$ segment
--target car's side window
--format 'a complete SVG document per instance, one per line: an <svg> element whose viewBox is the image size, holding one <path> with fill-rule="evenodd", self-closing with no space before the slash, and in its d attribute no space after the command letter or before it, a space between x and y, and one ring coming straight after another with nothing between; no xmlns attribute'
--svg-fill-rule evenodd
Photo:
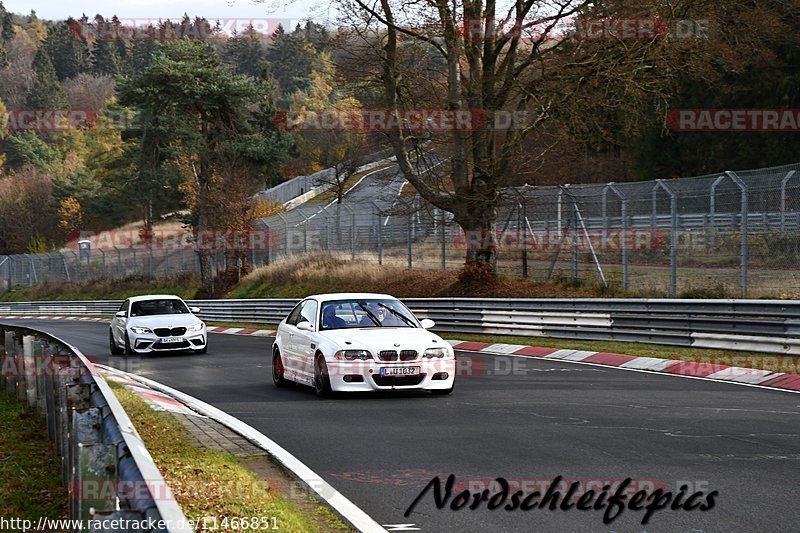
<svg viewBox="0 0 800 533"><path fill-rule="evenodd" d="M302 302L296 306L291 312L288 317L286 323L290 325L296 325L300 320L300 314L302 307L305 302Z"/></svg>
<svg viewBox="0 0 800 533"><path fill-rule="evenodd" d="M129 301L130 300L125 300L122 304L118 311L128 311Z"/></svg>
<svg viewBox="0 0 800 533"><path fill-rule="evenodd" d="M317 302L313 300L308 300L301 305L300 316L300 321L307 321L313 326L315 322L315 317L317 309Z"/></svg>

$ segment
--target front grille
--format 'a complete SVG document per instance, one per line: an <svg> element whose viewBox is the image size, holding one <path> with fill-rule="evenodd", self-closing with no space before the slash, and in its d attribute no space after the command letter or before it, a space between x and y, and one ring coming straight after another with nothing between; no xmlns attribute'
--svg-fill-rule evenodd
<svg viewBox="0 0 800 533"><path fill-rule="evenodd" d="M425 377L425 373L420 375L408 376L387 376L373 375L372 377L376 385L388 387L389 386L412 386L419 385Z"/></svg>
<svg viewBox="0 0 800 533"><path fill-rule="evenodd" d="M378 353L380 361L397 361L398 357L397 351L393 350L385 350Z"/></svg>
<svg viewBox="0 0 800 533"><path fill-rule="evenodd" d="M175 327L173 328L155 328L154 331L155 334L160 337L181 336L185 334L188 328L184 327Z"/></svg>
<svg viewBox="0 0 800 533"><path fill-rule="evenodd" d="M402 350L399 355L400 361L413 361L417 359L418 353L416 350Z"/></svg>
<svg viewBox="0 0 800 533"><path fill-rule="evenodd" d="M153 344L153 350L169 350L189 348L191 344L185 340L181 342L168 343L162 344L157 342Z"/></svg>

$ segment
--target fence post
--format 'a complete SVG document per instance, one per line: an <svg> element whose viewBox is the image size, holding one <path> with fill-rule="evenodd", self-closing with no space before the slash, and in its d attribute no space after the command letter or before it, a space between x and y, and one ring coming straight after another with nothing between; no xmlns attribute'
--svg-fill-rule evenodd
<svg viewBox="0 0 800 533"><path fill-rule="evenodd" d="M716 189L719 184L727 178L731 179L736 186L740 189L741 202L740 211L740 227L741 231L740 250L740 288L742 297L747 296L748 286L748 276L749 248L748 231L749 191L747 185L739 178L737 174L731 171L726 171L724 175L720 176L712 183L710 191L712 218L714 218L714 202L716 194Z"/></svg>
<svg viewBox="0 0 800 533"><path fill-rule="evenodd" d="M786 193L786 187L787 183L794 175L797 172L791 169L781 181L780 196L780 228L779 233L780 237L783 237L785 232L785 215Z"/></svg>
<svg viewBox="0 0 800 533"><path fill-rule="evenodd" d="M627 246L628 242L627 227L627 199L623 192L618 188L614 182L610 182L603 188L603 204L604 232L608 231L608 227L606 215L606 195L608 190L614 193L621 201L621 236L620 241L622 270L622 290L628 290L628 253Z"/></svg>
<svg viewBox="0 0 800 533"><path fill-rule="evenodd" d="M441 239L441 267L443 271L446 271L446 218L444 209L440 209L440 217Z"/></svg>
<svg viewBox="0 0 800 533"><path fill-rule="evenodd" d="M409 270L412 269L412 253L413 231L412 225L413 223L413 218L410 212L408 216L407 227L407 266Z"/></svg>
<svg viewBox="0 0 800 533"><path fill-rule="evenodd" d="M378 259L379 265L382 265L383 253L383 233L381 221L380 214L379 210L376 210L377 233L378 247Z"/></svg>
<svg viewBox="0 0 800 533"><path fill-rule="evenodd" d="M351 218L352 222L351 229L351 260L355 262L356 250L357 228L356 213L348 207L346 208L351 211Z"/></svg>
<svg viewBox="0 0 800 533"><path fill-rule="evenodd" d="M657 192L659 188L665 191L670 198L671 233L670 246L670 294L673 298L677 292L677 246L678 240L677 196L673 189L662 180L657 180L652 190L653 208L653 220L655 220L656 209L657 205Z"/></svg>

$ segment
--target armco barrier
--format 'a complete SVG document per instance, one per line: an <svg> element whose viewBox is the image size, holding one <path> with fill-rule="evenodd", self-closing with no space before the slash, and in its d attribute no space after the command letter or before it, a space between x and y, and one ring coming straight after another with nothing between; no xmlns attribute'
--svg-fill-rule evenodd
<svg viewBox="0 0 800 533"><path fill-rule="evenodd" d="M435 331L446 333L481 333L586 340L610 340L772 353L800 354L800 301L736 299L720 300L686 299L492 299L470 298L411 298L403 300L421 318L430 318L436 322ZM276 324L285 317L298 299L233 299L227 300L195 300L187 303L201 308L200 318L212 321ZM85 315L111 316L120 306L122 301L88 301L52 302L0 302L0 315L28 316Z"/></svg>
<svg viewBox="0 0 800 533"><path fill-rule="evenodd" d="M75 348L53 336L34 329L0 324L0 387L36 411L46 421L49 435L62 459L62 480L69 493L69 519L83 521L84 531L191 532L191 527L117 398L92 363ZM155 528L142 528L151 523Z"/></svg>

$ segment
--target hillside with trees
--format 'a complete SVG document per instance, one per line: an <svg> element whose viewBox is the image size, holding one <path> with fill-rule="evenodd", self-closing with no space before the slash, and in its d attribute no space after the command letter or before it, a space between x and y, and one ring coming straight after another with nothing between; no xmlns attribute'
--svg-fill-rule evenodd
<svg viewBox="0 0 800 533"><path fill-rule="evenodd" d="M0 255L55 250L78 228L104 229L142 220L147 229L167 214L182 213L183 222L195 228L244 228L276 207L254 205L253 193L299 175L334 167L336 187L366 155L391 145L407 178L428 202L452 212L463 229L488 229L497 191L508 185L622 181L688 176L726 169L772 166L796 161L800 140L794 132L677 132L667 127L669 109L797 108L800 0L758 3L708 0L667 5L657 2L555 2L546 7L530 0L516 0L507 15L492 4L421 5L392 0L377 5L359 0L342 0L337 28L310 22L263 35L252 27L227 35L216 21L189 16L143 28L128 28L113 14L54 21L0 10ZM385 108L466 110L522 112L528 122L505 130L486 127L473 131L286 131L275 119L277 113L334 110L343 114ZM650 39L576 39L556 31L565 21L647 19L668 21L703 20L705 33L681 38L660 34ZM453 159L448 174L435 184L419 179L404 153L426 149ZM476 28L466 21L502 19L502 24Z"/></svg>

